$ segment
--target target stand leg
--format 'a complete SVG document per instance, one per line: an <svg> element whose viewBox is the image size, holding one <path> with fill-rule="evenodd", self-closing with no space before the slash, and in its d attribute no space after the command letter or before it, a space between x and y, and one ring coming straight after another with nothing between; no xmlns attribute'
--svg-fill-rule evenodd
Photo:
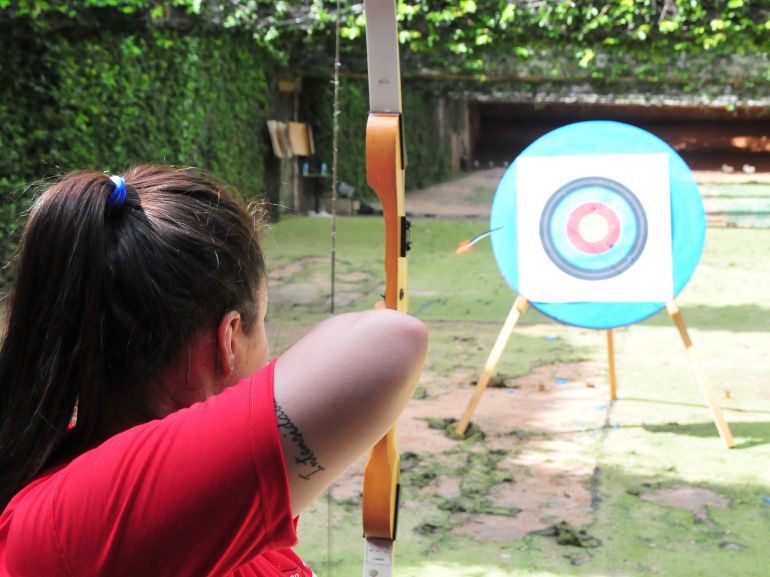
<svg viewBox="0 0 770 577"><path fill-rule="evenodd" d="M687 352L690 365L699 386L706 399L712 414L712 417L720 435L727 448L732 448L734 444L732 433L713 392L708 385L699 365L693 354L691 341L680 310L675 302L672 301L666 304L666 310L674 322L679 332Z"/></svg>
<svg viewBox="0 0 770 577"><path fill-rule="evenodd" d="M607 329L606 333L608 356L608 366L610 390L610 397L613 401L618 399L617 392L617 381L615 363L614 334L613 329Z"/></svg>
<svg viewBox="0 0 770 577"><path fill-rule="evenodd" d="M492 349L487 360L483 371L478 381L472 397L461 420L457 424L455 431L458 435L463 435L468 427L472 416L483 392L487 387L504 349L518 320L528 307L528 302L526 298L517 296L513 305Z"/></svg>

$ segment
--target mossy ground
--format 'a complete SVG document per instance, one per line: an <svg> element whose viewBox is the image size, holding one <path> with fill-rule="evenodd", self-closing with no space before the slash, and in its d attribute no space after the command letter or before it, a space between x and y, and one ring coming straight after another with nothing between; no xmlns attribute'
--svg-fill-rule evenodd
<svg viewBox="0 0 770 577"><path fill-rule="evenodd" d="M530 308L517 326L498 367L503 388L486 391L474 417L476 434L465 440L450 439L441 429L458 416L515 297L499 275L488 243L481 243L471 255L455 256L456 243L486 229L487 221L446 221L426 219L413 222L414 248L410 256L411 312L430 325L431 341L424 379L405 416L421 434L439 444L405 453L396 574L402 576L525 577L585 576L765 577L770 569L770 389L767 385L770 368L770 229L709 228L704 256L691 282L677 299L694 343L692 358L719 399L737 444L728 451L720 440L678 334L665 312L615 333L620 400L608 401L605 339L601 333L557 324ZM269 331L275 354L281 352L314 323L329 315L330 220L293 217L283 219L264 235L271 269L281 273L271 284ZM362 551L359 496L353 483L320 500L301 518L299 551L322 576L360 575ZM355 217L338 219L336 311L368 309L380 298L382 223L378 218ZM505 498L508 490L527 482L535 487L541 467L551 467L547 482L540 484L547 499L560 499L553 486L569 479L590 497L581 505L592 518L586 523L564 523L570 500L559 515L558 501L539 521L545 529L508 539L481 539L459 529L482 525L502 533L528 513ZM537 419L518 426L500 417L509 402L512 412L531 400L538 417L561 420L539 426ZM554 384L566 366L584 372L565 388ZM551 414L542 407L550 402L568 408L580 394L579 412ZM666 493L701 495L698 503L655 500Z"/></svg>

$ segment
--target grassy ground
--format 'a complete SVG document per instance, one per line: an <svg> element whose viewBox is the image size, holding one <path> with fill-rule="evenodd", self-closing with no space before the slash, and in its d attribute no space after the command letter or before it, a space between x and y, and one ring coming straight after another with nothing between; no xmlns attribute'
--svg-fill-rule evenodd
<svg viewBox="0 0 770 577"><path fill-rule="evenodd" d="M694 358L721 401L737 443L731 451L722 446L676 331L665 312L615 333L620 401L607 403L606 352L602 333L557 324L530 309L514 332L498 370L507 378L525 377L534 371L581 362L593 368L598 401L586 406L586 415L553 433L514 427L480 438L451 442L438 453L416 451L406 459L396 573L401 576L591 576L764 577L770 570L770 387L770 332L770 230L763 229L709 228L704 256L690 284L677 299L694 340ZM410 311L430 325L431 343L425 378L412 405L440 399L436 390L457 388L462 395L469 394L468 377L479 373L515 296L500 277L488 243L481 243L472 255L456 256L453 247L487 228L487 222L420 220L413 225L414 248L410 255ZM265 234L272 279L269 330L275 353L286 348L313 323L329 315L329 219L294 217L283 219ZM502 511L499 500L489 499L549 464L558 469L553 479L567 479L589 463L591 468L579 483L590 496L588 524L504 539L473 537L456 526L473 526L474 519L505 532L505 524L521 516L515 506ZM362 548L359 501L356 494L322 500L302 517L299 550L322 576L360 575ZM381 257L382 224L378 218L359 217L338 219L336 294L337 311L370 309L382 290ZM437 404L436 418L457 418L456 409ZM550 510L543 524L557 526L562 516ZM474 422L485 423L483 399ZM460 488L454 495L444 489L451 480Z"/></svg>

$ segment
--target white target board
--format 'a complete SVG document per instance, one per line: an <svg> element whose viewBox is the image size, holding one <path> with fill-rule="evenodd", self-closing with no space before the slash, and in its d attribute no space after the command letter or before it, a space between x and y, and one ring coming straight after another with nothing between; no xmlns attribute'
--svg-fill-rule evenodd
<svg viewBox="0 0 770 577"><path fill-rule="evenodd" d="M668 302L674 297L671 218L668 155L664 153L522 156L517 161L518 256L520 293L530 301L554 303L576 302Z"/></svg>

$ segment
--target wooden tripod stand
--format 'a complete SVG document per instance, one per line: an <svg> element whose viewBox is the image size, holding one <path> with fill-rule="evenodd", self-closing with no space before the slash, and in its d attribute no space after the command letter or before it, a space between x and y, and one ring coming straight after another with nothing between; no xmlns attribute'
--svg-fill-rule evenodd
<svg viewBox="0 0 770 577"><path fill-rule="evenodd" d="M507 343L515 326L528 307L528 300L521 296L517 296L485 364L483 371L478 381L470 401L461 419L455 428L456 434L463 435L467 428L482 394L487 387ZM732 448L734 444L732 433L713 392L708 385L699 365L692 353L692 343L681 313L676 304L673 300L666 304L666 309L676 326L687 352L690 365L702 393L705 397L718 431L727 448ZM607 329L607 339L610 385L610 395L612 400L617 400L617 380L615 370L614 337L613 329Z"/></svg>

